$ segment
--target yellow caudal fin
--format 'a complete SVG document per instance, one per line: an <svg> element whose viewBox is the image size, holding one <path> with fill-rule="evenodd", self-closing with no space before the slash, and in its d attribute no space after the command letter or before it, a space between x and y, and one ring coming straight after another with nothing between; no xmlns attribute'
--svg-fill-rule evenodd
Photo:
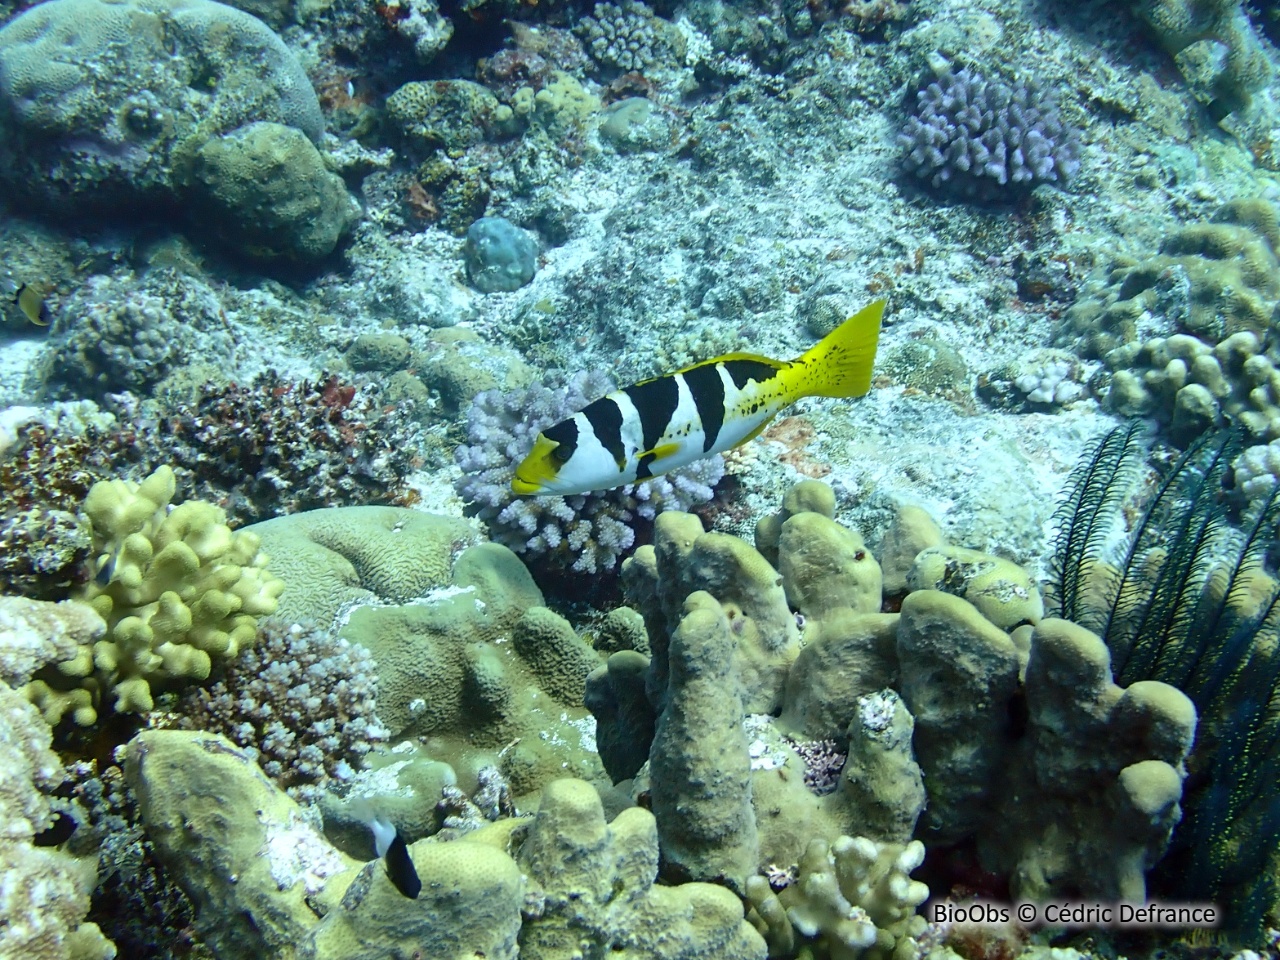
<svg viewBox="0 0 1280 960"><path fill-rule="evenodd" d="M882 299L868 305L847 320L789 365L784 374L796 396L847 397L861 397L870 390L872 371L886 301Z"/></svg>

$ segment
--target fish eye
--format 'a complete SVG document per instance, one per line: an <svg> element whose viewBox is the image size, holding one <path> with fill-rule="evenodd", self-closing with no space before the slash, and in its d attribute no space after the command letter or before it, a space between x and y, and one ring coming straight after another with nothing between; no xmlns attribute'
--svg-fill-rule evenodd
<svg viewBox="0 0 1280 960"><path fill-rule="evenodd" d="M550 451L550 457L559 464L563 464L567 462L570 457L571 452L561 444Z"/></svg>

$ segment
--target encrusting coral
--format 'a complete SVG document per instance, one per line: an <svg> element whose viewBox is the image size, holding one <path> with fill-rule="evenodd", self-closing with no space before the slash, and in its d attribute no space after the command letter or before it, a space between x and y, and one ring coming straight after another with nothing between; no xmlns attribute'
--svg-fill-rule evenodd
<svg viewBox="0 0 1280 960"><path fill-rule="evenodd" d="M230 659L255 637L258 619L274 612L283 583L267 572L256 535L229 530L222 510L202 501L189 501L170 507L175 488L174 472L166 466L139 484L120 480L101 481L92 487L83 506L92 527L97 574L82 596L108 624L103 640L79 646L72 657L45 668L24 690L53 726L68 712L77 725L91 726L108 703L116 712L144 712L154 707L153 686L202 680L208 677L214 659Z"/></svg>

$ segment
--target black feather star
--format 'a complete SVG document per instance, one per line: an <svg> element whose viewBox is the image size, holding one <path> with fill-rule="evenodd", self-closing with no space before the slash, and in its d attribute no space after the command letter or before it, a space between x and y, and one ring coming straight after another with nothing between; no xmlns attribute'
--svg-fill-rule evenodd
<svg viewBox="0 0 1280 960"><path fill-rule="evenodd" d="M1231 469L1245 442L1240 430L1230 429L1203 434L1157 481L1130 530L1122 522L1148 458L1149 441L1137 423L1129 423L1104 436L1071 474L1062 504L1055 515L1056 535L1050 594L1060 615L1097 631L1110 648L1117 683L1156 680L1180 687L1195 703L1200 720L1183 797L1184 818L1173 837L1170 853L1151 877L1153 885L1184 900L1212 901L1226 908L1227 921L1222 933L1243 945L1260 944L1266 915L1277 899L1276 873L1280 834L1280 630L1280 587L1272 562L1280 524L1280 485L1245 511L1242 524L1235 524Z"/></svg>

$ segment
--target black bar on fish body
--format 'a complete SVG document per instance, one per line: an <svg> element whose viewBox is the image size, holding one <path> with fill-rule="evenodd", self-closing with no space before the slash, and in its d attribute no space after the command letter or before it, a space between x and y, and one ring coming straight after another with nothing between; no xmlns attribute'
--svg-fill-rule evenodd
<svg viewBox="0 0 1280 960"><path fill-rule="evenodd" d="M389 878L401 894L410 899L417 899L422 885L404 840L398 829L395 838L387 849L384 859Z"/></svg>
<svg viewBox="0 0 1280 960"><path fill-rule="evenodd" d="M35 835L32 840L34 846L58 846L67 841L78 827L77 820L62 811L54 811L50 826Z"/></svg>

